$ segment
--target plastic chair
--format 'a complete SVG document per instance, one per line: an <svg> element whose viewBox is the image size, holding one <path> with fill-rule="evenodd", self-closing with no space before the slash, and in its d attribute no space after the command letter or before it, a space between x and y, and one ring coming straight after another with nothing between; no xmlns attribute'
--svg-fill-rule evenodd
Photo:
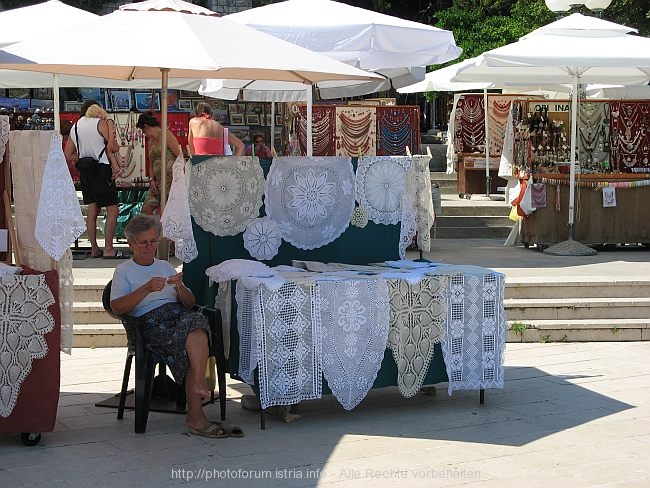
<svg viewBox="0 0 650 488"><path fill-rule="evenodd" d="M127 335L127 354L120 395L117 418L122 420L128 393L128 385L133 357L135 358L135 433L145 433L149 413L154 382L154 365L159 364L159 377L166 378L164 361L149 350L143 332L143 322L137 317L126 315L114 314L110 302L112 280L107 283L103 291L102 300L105 311L112 317L122 322ZM216 363L219 392L221 420L225 419L226 398L225 393L225 357L223 353L223 343L221 336L220 318L220 314L214 309L203 307L200 311L208 316L212 335L212 346L211 355L216 356ZM186 402L185 389L180 386L176 395L176 406L184 406ZM214 403L214 391L212 391L210 403ZM166 381L163 381L163 388L167 387Z"/></svg>

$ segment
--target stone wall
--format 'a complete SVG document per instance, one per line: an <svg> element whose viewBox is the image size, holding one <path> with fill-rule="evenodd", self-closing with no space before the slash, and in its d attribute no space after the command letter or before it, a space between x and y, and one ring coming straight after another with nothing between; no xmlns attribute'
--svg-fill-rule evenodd
<svg viewBox="0 0 650 488"><path fill-rule="evenodd" d="M203 2L194 2L198 5L201 4L221 15L225 15L242 11L252 7L252 0L206 0ZM123 1L116 0L106 2L106 6L102 14L110 13L119 8L120 5L131 3L130 1Z"/></svg>

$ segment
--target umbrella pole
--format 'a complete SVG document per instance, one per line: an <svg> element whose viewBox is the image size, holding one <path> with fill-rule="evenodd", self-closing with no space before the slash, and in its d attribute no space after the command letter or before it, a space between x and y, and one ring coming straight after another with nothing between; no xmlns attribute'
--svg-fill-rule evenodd
<svg viewBox="0 0 650 488"><path fill-rule="evenodd" d="M571 125L571 139L570 148L571 152L570 167L569 200L568 229L568 240L573 240L574 213L575 195L575 177L576 163L575 159L576 149L578 106L577 108L578 86L578 75L574 74L573 78L572 89Z"/></svg>
<svg viewBox="0 0 650 488"><path fill-rule="evenodd" d="M312 126L312 109L313 105L312 86L311 84L306 84L305 87L306 92L307 110L306 108L307 113L306 120L307 124L306 147L307 156L311 157L313 154Z"/></svg>
<svg viewBox="0 0 650 488"><path fill-rule="evenodd" d="M60 134L60 103L59 82L59 78L58 74L53 74L53 104L54 130Z"/></svg>
<svg viewBox="0 0 650 488"><path fill-rule="evenodd" d="M489 123L488 104L488 97L487 90L488 89L484 88L484 118L485 140L485 162L486 166L485 170L486 180L486 195L489 199L491 188L491 182L489 158L489 132L488 127Z"/></svg>
<svg viewBox="0 0 650 488"><path fill-rule="evenodd" d="M274 142L275 128L275 102L271 101L271 113L270 136L269 141L270 139L270 147L272 150L275 146Z"/></svg>
<svg viewBox="0 0 650 488"><path fill-rule="evenodd" d="M161 92L161 126L162 130L161 135L161 178L159 190L160 194L160 216L162 217L165 208L167 197L166 190L167 168L167 131L168 121L167 112L168 106L167 102L169 68L161 68L162 87ZM157 252L159 259L168 260L169 254L169 240L162 239L159 244Z"/></svg>

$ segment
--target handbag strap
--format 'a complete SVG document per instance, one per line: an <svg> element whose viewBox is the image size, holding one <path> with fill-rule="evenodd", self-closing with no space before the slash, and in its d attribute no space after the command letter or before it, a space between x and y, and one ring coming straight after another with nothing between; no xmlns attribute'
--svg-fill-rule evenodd
<svg viewBox="0 0 650 488"><path fill-rule="evenodd" d="M78 132L77 127L78 121L74 124L75 136L77 144L77 151L80 158L81 151L78 137ZM99 161L105 152L107 148L108 141L106 141L102 134L102 137L105 141L105 145L99 155L98 160Z"/></svg>

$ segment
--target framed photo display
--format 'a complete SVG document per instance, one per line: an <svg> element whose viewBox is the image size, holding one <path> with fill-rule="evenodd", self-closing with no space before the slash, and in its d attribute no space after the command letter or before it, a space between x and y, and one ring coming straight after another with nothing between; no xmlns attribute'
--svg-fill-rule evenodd
<svg viewBox="0 0 650 488"><path fill-rule="evenodd" d="M245 125L245 118L244 114L231 113L230 116L230 124L233 125Z"/></svg>
<svg viewBox="0 0 650 488"><path fill-rule="evenodd" d="M246 125L260 125L260 116L258 115L247 114L246 117Z"/></svg>
<svg viewBox="0 0 650 488"><path fill-rule="evenodd" d="M147 111L152 109L151 105L152 103L152 92L137 92L134 94L135 100L135 106L138 111ZM160 111L160 94L155 92L154 106L153 110Z"/></svg>
<svg viewBox="0 0 650 488"><path fill-rule="evenodd" d="M178 102L178 108L180 111L184 111L188 112L192 111L192 105L191 100L183 99L179 99Z"/></svg>
<svg viewBox="0 0 650 488"><path fill-rule="evenodd" d="M108 97L107 109L110 110L119 112L122 111L129 111L131 107L131 96L129 90L108 90Z"/></svg>
<svg viewBox="0 0 650 488"><path fill-rule="evenodd" d="M80 112L83 104L83 102L75 101L64 101L64 110L68 112Z"/></svg>

